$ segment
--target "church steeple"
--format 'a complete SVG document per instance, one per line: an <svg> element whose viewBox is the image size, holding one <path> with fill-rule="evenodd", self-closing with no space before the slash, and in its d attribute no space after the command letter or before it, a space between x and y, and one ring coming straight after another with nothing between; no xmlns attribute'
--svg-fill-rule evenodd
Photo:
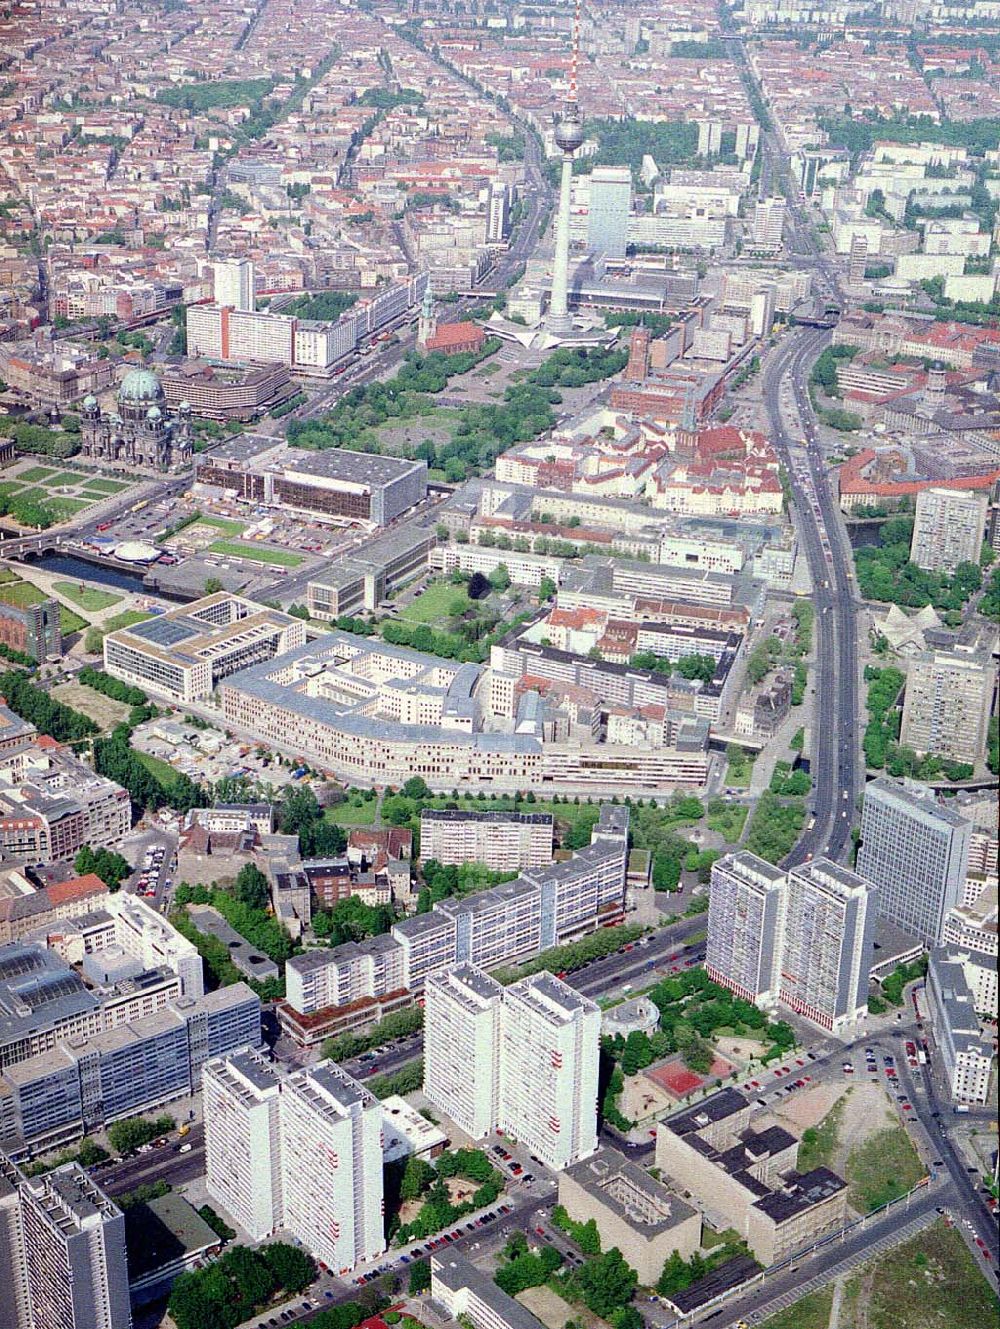
<svg viewBox="0 0 1000 1329"><path fill-rule="evenodd" d="M419 345L424 345L435 336L437 329L437 320L434 311L434 297L430 281L429 279L423 296L418 324L418 331L417 340Z"/></svg>

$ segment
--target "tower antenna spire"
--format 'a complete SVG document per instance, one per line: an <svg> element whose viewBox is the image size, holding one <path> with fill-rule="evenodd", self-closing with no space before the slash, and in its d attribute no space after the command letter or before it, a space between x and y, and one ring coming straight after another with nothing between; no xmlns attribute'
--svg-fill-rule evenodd
<svg viewBox="0 0 1000 1329"><path fill-rule="evenodd" d="M571 64L569 90L569 102L576 106L578 99L578 81L581 17L581 0L575 0L572 36Z"/></svg>

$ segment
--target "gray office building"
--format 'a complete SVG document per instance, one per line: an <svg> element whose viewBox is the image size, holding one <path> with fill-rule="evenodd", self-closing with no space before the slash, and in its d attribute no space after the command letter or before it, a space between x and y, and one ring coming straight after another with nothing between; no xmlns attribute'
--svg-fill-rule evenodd
<svg viewBox="0 0 1000 1329"><path fill-rule="evenodd" d="M68 1164L44 1176L22 1180L18 1186L23 1237L24 1262L33 1329L131 1329L131 1314L123 1214L78 1164Z"/></svg>
<svg viewBox="0 0 1000 1329"><path fill-rule="evenodd" d="M110 1029L66 1038L53 1048L8 1067L0 1077L0 1146L17 1159L65 1144L116 1119L156 1110L199 1089L204 1061L239 1047L260 1044L260 999L244 983L236 983L199 997L182 997L150 1015Z"/></svg>
<svg viewBox="0 0 1000 1329"><path fill-rule="evenodd" d="M856 866L859 875L877 889L876 908L879 915L932 946L942 940L945 916L960 900L968 862L972 828L967 820L938 803L932 791L914 782L882 776L867 784L862 811L861 840Z"/></svg>
<svg viewBox="0 0 1000 1329"><path fill-rule="evenodd" d="M615 260L625 259L632 194L631 171L629 167L597 166L591 174L587 240L588 248L592 254Z"/></svg>

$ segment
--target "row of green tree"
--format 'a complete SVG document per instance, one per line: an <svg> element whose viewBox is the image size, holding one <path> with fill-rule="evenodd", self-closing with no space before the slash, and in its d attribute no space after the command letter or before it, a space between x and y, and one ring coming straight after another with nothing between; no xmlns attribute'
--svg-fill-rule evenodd
<svg viewBox="0 0 1000 1329"><path fill-rule="evenodd" d="M183 882L176 890L174 900L179 911L188 904L209 905L216 909L238 933L277 964L283 964L297 949L287 931L267 909L248 906L232 892L217 886L191 885Z"/></svg>
<svg viewBox="0 0 1000 1329"><path fill-rule="evenodd" d="M142 707L148 704L149 698L142 690L113 677L105 672L91 666L84 666L78 673L79 681L110 699L135 707Z"/></svg>
<svg viewBox="0 0 1000 1329"><path fill-rule="evenodd" d="M322 1058L340 1062L349 1060L365 1052L382 1047L398 1039L407 1037L421 1030L423 1026L423 1007L413 1006L389 1014L376 1024L363 1032L348 1032L325 1040L322 1047Z"/></svg>
<svg viewBox="0 0 1000 1329"><path fill-rule="evenodd" d="M233 1329L262 1310L281 1295L301 1293L315 1278L318 1271L312 1257L303 1250L284 1242L274 1242L254 1249L242 1246L232 1246L216 1260L202 1268L181 1273L173 1283L168 1302L169 1315L179 1329ZM330 1316L329 1329L350 1329L361 1319L333 1318L332 1312L324 1312ZM320 1324L318 1316L312 1324Z"/></svg>

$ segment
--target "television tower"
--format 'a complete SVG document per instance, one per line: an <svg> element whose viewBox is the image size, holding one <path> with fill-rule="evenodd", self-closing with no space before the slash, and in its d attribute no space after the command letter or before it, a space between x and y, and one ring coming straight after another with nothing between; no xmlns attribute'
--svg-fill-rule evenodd
<svg viewBox="0 0 1000 1329"><path fill-rule="evenodd" d="M580 0L576 0L574 16L569 93L555 128L555 142L562 152L560 194L555 237L555 248L549 313L547 320L547 330L556 337L563 337L571 331L572 323L568 310L568 275L570 219L573 157L584 141L584 127L580 117L577 96L577 84L580 36Z"/></svg>

